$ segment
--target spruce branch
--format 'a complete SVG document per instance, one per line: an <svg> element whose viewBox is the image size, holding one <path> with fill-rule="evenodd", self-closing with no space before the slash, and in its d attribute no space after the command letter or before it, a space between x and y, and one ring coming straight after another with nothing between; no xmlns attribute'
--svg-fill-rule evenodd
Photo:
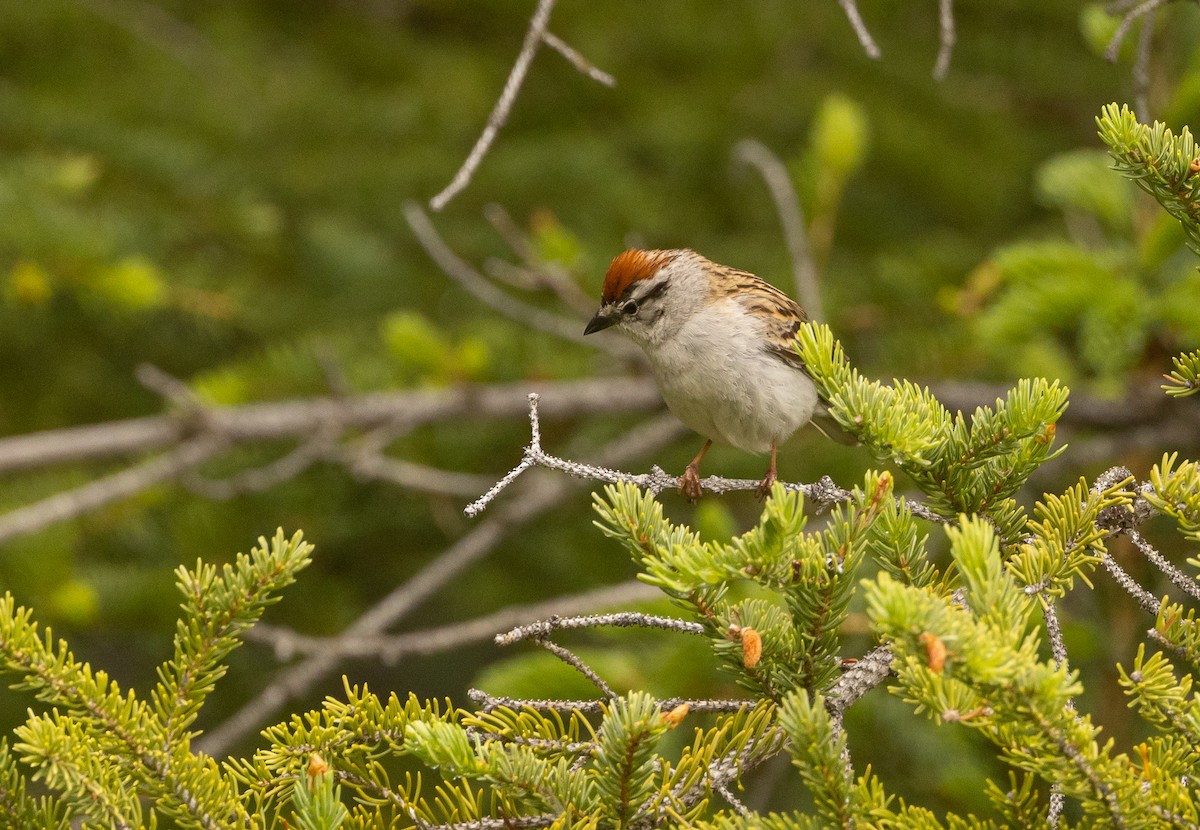
<svg viewBox="0 0 1200 830"><path fill-rule="evenodd" d="M1186 537L1200 541L1200 465L1193 461L1179 461L1178 453L1171 453L1163 456L1162 460L1150 470L1150 487L1144 494L1146 501L1155 509L1175 519Z"/></svg>
<svg viewBox="0 0 1200 830"><path fill-rule="evenodd" d="M842 347L826 326L808 323L798 329L795 347L835 420L866 447L880 462L901 468L930 497L932 510L946 519L963 512L983 514L999 529L1006 544L1016 543L1023 531L1026 516L1012 497L1039 466L1062 452L1052 450L1057 423L1067 407L1067 389L1043 379L1022 380L991 407L978 406L969 422L960 412L952 415L929 390L901 380L890 386L863 378L849 362Z"/></svg>
<svg viewBox="0 0 1200 830"><path fill-rule="evenodd" d="M254 624L269 605L278 601L280 592L294 581L296 574L309 564L312 547L298 532L288 539L279 528L270 543L263 537L249 555L239 554L235 562L219 568L199 562L193 570L180 567L177 571L177 586L185 598L182 618L177 622L173 658L159 669L159 682L152 692L151 701L169 742L173 744L182 741L208 695L224 672L220 664L240 645L244 633Z"/></svg>
<svg viewBox="0 0 1200 830"><path fill-rule="evenodd" d="M1200 254L1200 174L1200 154L1189 128L1183 126L1177 135L1164 124L1156 121L1150 126L1143 124L1127 106L1113 103L1105 106L1096 121L1100 137L1108 147L1116 170L1152 196L1172 216L1180 222L1189 246Z"/></svg>
<svg viewBox="0 0 1200 830"><path fill-rule="evenodd" d="M436 557L407 582L395 588L342 632L338 638L351 643L378 636L420 606L464 569L492 551L501 540L564 501L574 490L573 483L560 479L529 481L523 496L478 525ZM221 754L235 741L257 729L280 707L290 699L303 693L337 667L342 659L344 649L334 643L331 648L311 654L299 663L283 670L254 698L227 720L200 738L198 744L205 751L214 755ZM604 446L595 454L598 465L618 464L654 451L675 435L679 427L674 421L660 418L648 422Z"/></svg>
<svg viewBox="0 0 1200 830"><path fill-rule="evenodd" d="M1191 351L1172 358L1174 369L1163 377L1169 382L1162 386L1167 395L1174 397L1186 397L1200 391L1200 351Z"/></svg>
<svg viewBox="0 0 1200 830"><path fill-rule="evenodd" d="M211 759L191 754L187 729L207 695L225 670L219 663L239 643L238 637L307 562L308 547L298 534L288 541L279 531L271 544L263 540L250 556L243 555L220 571L200 565L195 572L180 570L180 586L188 600L176 635L176 657L159 669L159 682L147 703L124 691L104 673L76 661L65 642L56 643L33 622L30 609L18 608L10 595L0 600L0 649L6 670L20 675L19 685L53 707L48 714L33 714L16 732L21 741L13 748L60 797L80 814L108 826L141 826L141 794L149 795L157 811L187 827L214 829L251 825L250 815Z"/></svg>
<svg viewBox="0 0 1200 830"><path fill-rule="evenodd" d="M0 825L17 828L43 828L47 830L66 830L70 827L69 814L66 805L60 800L44 794L35 796L29 794L26 780L14 758L7 739L0 739Z"/></svg>

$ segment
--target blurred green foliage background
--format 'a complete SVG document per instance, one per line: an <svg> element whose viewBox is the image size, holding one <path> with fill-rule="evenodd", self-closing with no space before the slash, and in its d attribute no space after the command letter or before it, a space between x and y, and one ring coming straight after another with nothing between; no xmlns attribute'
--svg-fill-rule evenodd
<svg viewBox="0 0 1200 830"><path fill-rule="evenodd" d="M1115 66L1100 56L1116 24L1096 7L1063 0L955 4L958 44L945 82L930 77L938 46L937 4L862 0L862 15L883 49L882 61L867 59L836 2L559 2L549 28L618 80L612 90L591 81L551 50L541 49L509 121L470 186L434 219L453 247L472 262L515 258L483 214L498 203L528 235L537 253L596 296L607 260L628 244L691 248L794 289L777 216L759 175L730 156L739 139L758 138L785 160L804 201L828 319L861 370L883 377L1013 379L1043 373L1091 395L1120 397L1139 376L1167 370L1166 355L1200 342L1200 277L1175 225L1109 171L1093 120L1103 103L1132 100L1129 45ZM206 402L227 405L329 393L331 376L346 392L616 374L624 369L612 357L529 330L470 298L435 267L404 221L405 202L426 200L448 182L484 125L526 31L532 0L246 0L199 3L132 0L3 0L0 15L0 431L2 436L162 412L165 403L135 381L134 367L146 361L185 381ZM416 494L319 466L270 491L215 502L170 485L1 547L0 584L124 684L144 684L168 651L176 610L171 571L178 563L226 558L277 526L302 529L318 547L314 564L268 619L312 633L333 634L470 528L457 498ZM634 567L594 531L583 492L552 517L528 527L437 598L411 627L423 627L630 577ZM878 692L850 721L857 762L871 761L886 779L916 765L924 772L900 790L925 801L980 796L974 767L983 765L951 730L936 731ZM467 685L539 696L571 693L563 672L483 646L391 667L352 661L345 672L378 688L463 698ZM699 696L730 691L712 679L711 659L656 636L593 638L591 655L618 685ZM403 437L390 452L432 466L499 476L519 459L528 424L445 424ZM1172 7L1152 52L1152 115L1197 126L1196 10ZM806 434L781 454L784 478L857 480L866 458ZM9 476L0 489L0 508L13 508L117 468L90 465ZM1107 645L1083 622L1068 631L1076 660L1112 669L1140 625L1133 608L1116 614ZM205 722L215 723L265 682L271 655L254 646L240 650ZM546 448L573 457L638 422L631 416L547 423ZM692 508L668 495L669 511L714 535L741 530L757 517L750 495ZM204 470L214 477L277 457L287 446L246 448ZM709 471L757 477L761 460L716 450ZM690 436L641 467L681 468L699 443ZM1067 452L1063 481L1140 458L1109 458L1074 467ZM1092 603L1132 604L1102 587L1070 609L1086 620ZM1088 701L1121 735L1120 697ZM316 697L341 688L333 676Z"/></svg>

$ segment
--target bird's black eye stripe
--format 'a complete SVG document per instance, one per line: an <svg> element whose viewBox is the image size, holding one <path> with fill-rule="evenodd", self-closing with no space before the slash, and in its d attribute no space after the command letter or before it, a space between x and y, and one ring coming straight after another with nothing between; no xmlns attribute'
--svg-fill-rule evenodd
<svg viewBox="0 0 1200 830"><path fill-rule="evenodd" d="M641 299L643 303L651 299L656 298L664 292L668 285L668 280L662 279L643 295Z"/></svg>
<svg viewBox="0 0 1200 830"><path fill-rule="evenodd" d="M634 301L628 301L622 307L622 311L623 313L631 316L636 314L638 310L638 303Z"/></svg>

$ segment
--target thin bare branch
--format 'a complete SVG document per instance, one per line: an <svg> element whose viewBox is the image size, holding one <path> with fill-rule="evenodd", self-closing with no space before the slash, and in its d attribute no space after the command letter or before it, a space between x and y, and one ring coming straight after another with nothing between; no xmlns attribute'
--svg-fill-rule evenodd
<svg viewBox="0 0 1200 830"><path fill-rule="evenodd" d="M955 19L953 12L952 0L939 0L939 51L932 74L935 80L942 81L947 75L956 39Z"/></svg>
<svg viewBox="0 0 1200 830"><path fill-rule="evenodd" d="M525 449L521 462L478 499L464 508L464 514L471 519L480 515L497 496L521 476L525 471L535 467L543 467L566 473L574 477L609 483L626 482L645 489L656 495L668 489L678 489L679 478L668 474L657 466L653 466L650 473L632 474L600 466L567 460L545 453L541 446L539 419L539 398L535 392L529 395L529 413L531 428L531 442ZM837 486L827 475L812 484L779 482L789 491L800 492L821 511L852 498L850 492ZM703 490L713 494L757 490L759 481L747 479L729 479L717 476L702 478ZM944 524L946 519L919 502L909 501L908 506L915 516Z"/></svg>
<svg viewBox="0 0 1200 830"><path fill-rule="evenodd" d="M711 780L712 785L714 790L721 795L732 808L735 814L742 816L747 816L750 812L749 808L736 797L724 781L716 780Z"/></svg>
<svg viewBox="0 0 1200 830"><path fill-rule="evenodd" d="M709 764L706 778L709 785L716 790L739 777L774 756L786 746L787 739L782 729L778 726L769 728L755 740L749 741L742 749L733 751ZM673 793L684 805L692 805L706 797L705 787L703 783L697 783L685 791L679 790Z"/></svg>
<svg viewBox="0 0 1200 830"><path fill-rule="evenodd" d="M493 202L485 205L482 212L485 218L514 253L518 255L527 265L537 262L538 258L534 246L525 232L521 229L502 205L498 203Z"/></svg>
<svg viewBox="0 0 1200 830"><path fill-rule="evenodd" d="M1171 0L1145 0L1128 10L1110 40L1105 52L1105 58L1111 62L1116 62L1120 48L1131 27L1139 18L1152 12L1164 5Z"/></svg>
<svg viewBox="0 0 1200 830"><path fill-rule="evenodd" d="M1153 9L1147 13L1139 35L1135 59L1131 74L1133 82L1135 111L1139 120L1145 123L1150 123L1149 102L1150 72L1150 63L1157 10Z"/></svg>
<svg viewBox="0 0 1200 830"><path fill-rule="evenodd" d="M881 50L867 29L858 10L855 0L838 0L844 11L863 49L870 58L878 60L881 56Z"/></svg>
<svg viewBox="0 0 1200 830"><path fill-rule="evenodd" d="M614 699L617 695L598 673L570 650L549 640L535 638L533 642L545 649L581 674L597 687L603 696L609 699Z"/></svg>
<svg viewBox="0 0 1200 830"><path fill-rule="evenodd" d="M97 16L125 30L154 47L194 72L211 71L218 51L198 29L173 16L159 4L137 0L83 0L80 5Z"/></svg>
<svg viewBox="0 0 1200 830"><path fill-rule="evenodd" d="M877 647L858 659L847 665L846 669L825 695L825 705L827 710L836 717L840 718L847 708L890 676L893 654L889 646L885 644Z"/></svg>
<svg viewBox="0 0 1200 830"><path fill-rule="evenodd" d="M1047 814L1047 825L1051 828L1055 830L1060 826L1060 822L1061 816L1065 808L1065 796L1061 790L1061 786L1057 782L1052 786L1049 798L1049 806Z"/></svg>
<svg viewBox="0 0 1200 830"><path fill-rule="evenodd" d="M494 638L497 645L506 646L528 639L544 639L557 630L606 627L630 627L655 628L696 635L705 634L705 628L701 624L673 618L634 612L624 612L611 614L561 617L557 615L547 619L518 626ZM654 588L654 596L662 598L661 592Z"/></svg>
<svg viewBox="0 0 1200 830"><path fill-rule="evenodd" d="M95 480L79 487L64 491L11 511L0 516L0 543L18 536L38 531L53 524L75 518L117 501L143 492L160 483L175 479L226 449L226 442L217 436L204 436L185 443L174 450L118 472Z"/></svg>
<svg viewBox="0 0 1200 830"><path fill-rule="evenodd" d="M521 49L483 131L460 168L447 186L430 200L429 204L432 210L439 211L469 183L481 161L488 151L500 128L506 123L538 46L543 42L549 19L556 0L540 0L532 17Z"/></svg>
<svg viewBox="0 0 1200 830"><path fill-rule="evenodd" d="M1068 657L1061 627L1053 601L1049 598L1044 598L1042 604L1043 614L1046 625L1047 634L1050 642L1051 654L1057 668L1062 668L1067 665Z"/></svg>
<svg viewBox="0 0 1200 830"><path fill-rule="evenodd" d="M1132 597L1146 613L1157 616L1160 605L1159 600L1152 594L1140 586L1108 553L1101 557L1101 563L1122 589Z"/></svg>
<svg viewBox="0 0 1200 830"><path fill-rule="evenodd" d="M527 234L521 230L501 205L492 202L483 208L484 216L510 248L525 263L525 269L495 260L487 262L490 275L526 291L542 287L549 287L567 307L578 313L590 316L596 308L596 298L590 296L574 281L566 270L541 258Z"/></svg>
<svg viewBox="0 0 1200 830"><path fill-rule="evenodd" d="M559 813L536 816L522 817L484 818L467 821L459 820L449 824L432 825L421 821L418 826L422 830L535 830L553 825L557 821L562 817Z"/></svg>
<svg viewBox="0 0 1200 830"><path fill-rule="evenodd" d="M277 660L288 661L299 655L335 651L344 658L378 657L385 665L393 665L406 657L445 653L469 644L496 640L495 632L529 620L565 614L573 614L661 598L660 590L635 580L574 595L559 597L539 603L514 605L471 620L403 634L365 636L354 641L346 637L316 637L300 634L288 628L259 624L248 631L247 639L272 646Z"/></svg>
<svg viewBox="0 0 1200 830"><path fill-rule="evenodd" d="M382 634L444 587L467 567L486 556L508 535L559 505L575 491L576 483L560 476L531 480L524 495L481 523L369 609L342 633L341 638L351 642ZM341 647L310 655L300 663L281 672L269 685L225 722L197 740L197 747L210 755L222 755L237 741L251 733L291 699L304 694L336 668L341 659ZM612 464L643 457L661 447L678 433L677 421L664 415L630 431L597 452L597 461L602 464Z"/></svg>
<svg viewBox="0 0 1200 830"><path fill-rule="evenodd" d="M540 0L531 18L522 46L498 99L479 138L449 184L429 201L430 209L439 211L469 184L480 163L489 150L497 134L507 121L538 47L544 43L567 58L580 72L597 81L610 87L615 84L615 79L595 67L577 51L546 29L556 0Z"/></svg>
<svg viewBox="0 0 1200 830"><path fill-rule="evenodd" d="M490 480L488 476L441 469L381 455L364 456L352 453L352 458L347 460L346 466L355 477L364 480L379 480L412 490L458 497L468 497L479 492L480 486L486 486Z"/></svg>
<svg viewBox="0 0 1200 830"><path fill-rule="evenodd" d="M571 342L584 343L589 346L603 348L625 359L641 359L641 351L626 341L612 338L584 340L582 321L547 311L517 299L498 288L453 252L437 232L430 219L417 203L409 201L404 207L406 220L419 242L436 264L451 278L480 301L513 320Z"/></svg>
<svg viewBox="0 0 1200 830"><path fill-rule="evenodd" d="M1124 532L1146 559L1157 568L1175 585L1193 599L1200 600L1200 585L1191 577L1179 570L1151 545L1144 538L1136 528L1130 528Z"/></svg>
<svg viewBox="0 0 1200 830"><path fill-rule="evenodd" d="M795 289L798 299L812 320L824 320L824 314L816 267L809 248L805 221L801 205L790 175L785 165L765 144L754 139L745 139L735 144L734 157L758 170L768 187L776 208L792 263Z"/></svg>
<svg viewBox="0 0 1200 830"><path fill-rule="evenodd" d="M518 384L467 385L445 388L372 393L349 398L312 398L206 409L209 425L169 414L0 438L0 473L133 455L169 448L210 429L233 444L311 436L331 424L345 430L391 428L395 434L422 425L457 418L480 419L508 419L526 414L529 387L541 387L542 411L549 417L572 417L588 414L643 411L659 408L662 402L651 378L621 377L541 384L524 381Z"/></svg>
<svg viewBox="0 0 1200 830"><path fill-rule="evenodd" d="M279 459L263 466L243 471L233 476L219 480L205 478L193 469L184 474L181 479L185 487L198 494L213 500L228 500L247 493L262 492L298 476L315 463L329 455L338 438L338 432L333 429L327 429L319 432Z"/></svg>
<svg viewBox="0 0 1200 830"><path fill-rule="evenodd" d="M417 426L453 419L507 419L527 414L530 387L541 393L540 411L548 417L560 418L591 414L644 411L661 407L661 397L650 377L623 376L579 381L456 386L449 388L370 393L351 397L320 397L204 409L204 417L166 414L0 438L0 474L141 454L173 447L208 430L219 432L232 444L309 437L330 422L346 430L363 429L381 431L383 445ZM1138 447L1152 448L1160 443L1185 445L1200 432L1200 409L1180 409L1154 388L1150 393L1135 388L1125 400L1106 400L1075 393L1059 427L1080 427L1095 431L1129 433L1129 428L1142 426ZM992 403L1007 393L1007 386L935 380L927 382L933 392L950 410L972 411L977 405Z"/></svg>
<svg viewBox="0 0 1200 830"><path fill-rule="evenodd" d="M193 391L185 382L149 363L141 363L135 369L134 374L136 379L142 386L158 395L171 404L184 411L201 410L205 408Z"/></svg>
<svg viewBox="0 0 1200 830"><path fill-rule="evenodd" d="M598 714L603 712L609 702L602 700L570 700L524 699L491 695L479 689L470 689L467 696L486 713L501 707L517 710L527 707L540 711L579 712L585 714ZM660 711L668 712L683 704L687 704L691 712L720 713L736 712L754 705L755 701L743 699L702 699L668 698L655 702Z"/></svg>
<svg viewBox="0 0 1200 830"><path fill-rule="evenodd" d="M542 35L543 42L568 60L579 72L608 87L615 87L616 79L610 74L601 70L589 61L579 52L564 41L549 31L545 31Z"/></svg>

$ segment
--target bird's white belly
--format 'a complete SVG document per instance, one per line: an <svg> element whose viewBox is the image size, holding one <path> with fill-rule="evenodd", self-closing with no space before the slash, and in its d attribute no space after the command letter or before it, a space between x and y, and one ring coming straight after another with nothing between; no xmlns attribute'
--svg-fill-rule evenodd
<svg viewBox="0 0 1200 830"><path fill-rule="evenodd" d="M688 427L710 439L749 452L767 452L773 442L782 442L811 419L817 404L817 392L811 379L803 372L764 350L761 339L748 337L744 325L730 314L695 316L671 338L648 354L660 391L669 409Z"/></svg>

